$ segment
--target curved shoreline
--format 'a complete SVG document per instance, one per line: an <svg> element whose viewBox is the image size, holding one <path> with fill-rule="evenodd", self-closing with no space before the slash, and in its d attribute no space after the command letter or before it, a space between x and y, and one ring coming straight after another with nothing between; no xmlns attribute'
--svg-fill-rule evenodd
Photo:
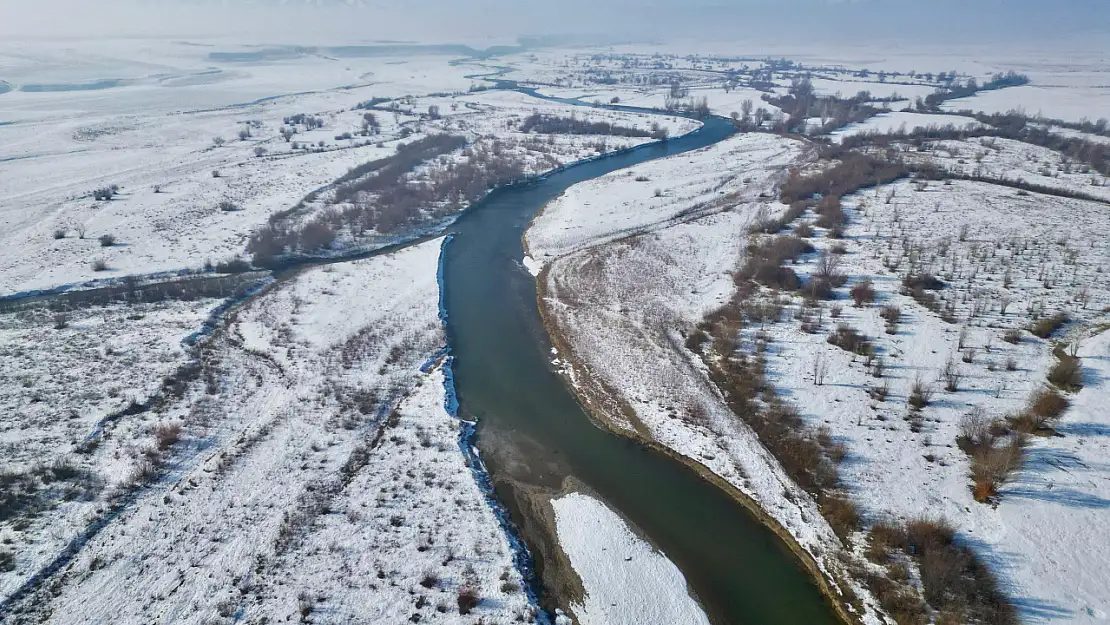
<svg viewBox="0 0 1110 625"><path fill-rule="evenodd" d="M862 621L847 611L840 596L834 589L835 579L830 579L821 569L813 555L803 547L781 523L767 512L751 497L701 463L662 444L637 429L618 428L599 405L604 401L617 402L615 398L595 397L584 387L573 384L567 385L580 404L592 423L605 431L634 440L685 465L746 509L758 522L776 535L795 557L797 562L807 573L838 617L846 625L856 625ZM546 264L536 277L537 305L541 319L552 345L577 374L588 379L587 370L577 356L570 342L558 329L552 319L551 312L544 303L548 294L546 279L551 266ZM524 251L528 253L527 241L523 241Z"/></svg>

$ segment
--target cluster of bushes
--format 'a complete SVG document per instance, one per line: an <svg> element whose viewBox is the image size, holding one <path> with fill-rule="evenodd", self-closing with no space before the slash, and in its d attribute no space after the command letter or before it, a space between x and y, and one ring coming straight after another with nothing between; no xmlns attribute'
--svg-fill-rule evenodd
<svg viewBox="0 0 1110 625"><path fill-rule="evenodd" d="M405 177L423 163L465 147L467 142L465 137L443 134L438 134L398 145L396 153L390 157L376 160L354 168L336 181L334 202L341 203L357 200L360 194L369 193L380 193L397 187L405 182Z"/></svg>
<svg viewBox="0 0 1110 625"><path fill-rule="evenodd" d="M871 99L869 92L860 92L855 96L847 99L834 96L820 96L816 94L811 82L808 78L794 79L787 95L780 96L764 94L762 99L782 110L786 117L781 130L788 132L805 131L809 118L821 118L821 133L827 133L850 124L864 121L882 111L868 104Z"/></svg>
<svg viewBox="0 0 1110 625"><path fill-rule="evenodd" d="M1027 443L1025 433L1012 431L1003 420L989 418L984 410L978 407L960 419L960 432L956 440L958 447L969 456L972 482L972 493L975 500L984 503L995 501L998 495L998 490L1011 474L1019 469L1023 463L1024 449Z"/></svg>
<svg viewBox="0 0 1110 625"><path fill-rule="evenodd" d="M877 575L861 567L860 573L868 582L884 610L901 625L918 625L930 622L930 607L936 612L933 616L937 624L978 623L997 625L1017 625L1019 621L1015 610L1000 588L998 580L970 548L957 540L954 529L947 521L917 518L901 523L885 521L877 523L870 529L867 555L870 560L886 568L887 576ZM906 561L915 562L919 572L922 594L928 606L924 605L909 583Z"/></svg>
<svg viewBox="0 0 1110 625"><path fill-rule="evenodd" d="M390 102L390 98L376 97L369 100L358 103L354 107L355 110L367 110L375 108L384 103Z"/></svg>
<svg viewBox="0 0 1110 625"><path fill-rule="evenodd" d="M873 346L870 340L867 336L862 334L847 324L842 323L837 325L837 329L828 336L827 342L853 354L865 356L873 354Z"/></svg>
<svg viewBox="0 0 1110 625"><path fill-rule="evenodd" d="M381 125L376 116L372 113L364 113L362 120L362 134L365 136L381 134Z"/></svg>
<svg viewBox="0 0 1110 625"><path fill-rule="evenodd" d="M840 195L829 195L821 198L816 204L815 211L818 216L816 225L827 229L829 238L842 238L844 228L848 222L848 218L842 207Z"/></svg>
<svg viewBox="0 0 1110 625"><path fill-rule="evenodd" d="M1015 431L1026 434L1040 435L1053 432L1053 424L1060 418L1070 405L1068 399L1053 389L1046 388L1034 392L1030 397L1025 407L1016 414L1008 416L1006 420Z"/></svg>
<svg viewBox="0 0 1110 625"><path fill-rule="evenodd" d="M1049 370L1047 377L1050 383L1066 391L1079 391L1083 385L1081 361L1074 353L1068 353L1058 346L1054 351L1057 361Z"/></svg>
<svg viewBox="0 0 1110 625"><path fill-rule="evenodd" d="M292 116L283 118L283 124L289 126L303 125L307 130L311 130L324 127L324 123L323 119L315 116L299 113Z"/></svg>
<svg viewBox="0 0 1110 625"><path fill-rule="evenodd" d="M985 91L1025 85L1029 83L1029 77L1011 71L1005 74L996 74L991 79L980 86L973 77L964 85L953 86L946 89L940 89L924 98L924 105L931 110L939 109L940 105L947 100L956 99L971 96L980 91Z"/></svg>
<svg viewBox="0 0 1110 625"><path fill-rule="evenodd" d="M816 498L823 514L842 539L858 528L859 515L854 505L838 491L839 479L837 465L845 455L845 446L833 440L828 431L808 426L794 406L776 396L774 386L765 378L765 363L761 354L750 356L735 349L741 328L746 316L738 300L734 299L709 315L687 338L686 345L701 356L709 369L712 380L721 391L732 412L751 427L761 442L778 460L792 480Z"/></svg>
<svg viewBox="0 0 1110 625"><path fill-rule="evenodd" d="M113 199L115 195L117 195L119 191L119 185L111 185L111 186L99 188L92 191L92 195L96 201L109 201Z"/></svg>
<svg viewBox="0 0 1110 625"><path fill-rule="evenodd" d="M148 304L171 300L191 301L206 298L223 299L242 295L256 284L258 275L240 276L227 275L218 277L206 276L194 276L162 282L143 284L133 277L126 277L120 285L61 293L52 296L44 303L49 310L59 312L94 306L104 306L116 303ZM218 263L214 268L221 273L240 273L249 270L244 261L235 260ZM0 314L29 308L28 302L17 300L0 300ZM35 306L43 305L36 301Z"/></svg>
<svg viewBox="0 0 1110 625"><path fill-rule="evenodd" d="M21 471L0 470L0 523L27 515L33 515L61 501L86 500L96 495L103 487L103 481L89 471L79 468L70 459L62 458L50 463L41 463Z"/></svg>
<svg viewBox="0 0 1110 625"><path fill-rule="evenodd" d="M768 211L761 209L748 230L753 234L776 234L803 215L808 208L808 204L802 200L790 203L786 211L779 218L772 218ZM812 228L805 222L797 226L794 234L801 238L809 238L813 233Z"/></svg>
<svg viewBox="0 0 1110 625"><path fill-rule="evenodd" d="M900 143L922 148L932 141L955 140L964 140L975 137L996 137L1028 143L1058 152L1073 160L1087 164L1096 171L1104 175L1110 175L1110 144L1088 140L1081 137L1060 134L1024 115L1016 112L985 114L972 111L960 111L958 115L974 117L985 126L978 128L962 128L949 125L917 128L910 132L900 131L878 134L864 134L842 138L840 145L826 149L826 156L865 146L880 147ZM954 174L949 172L939 173L938 178L962 178L1024 188L1030 191L1055 194L1070 197L1100 201L1099 197L1074 191L1023 182Z"/></svg>
<svg viewBox="0 0 1110 625"><path fill-rule="evenodd" d="M797 291L801 286L801 280L793 270L782 265L787 262L796 262L801 255L814 252L814 247L805 240L793 235L776 235L752 242L748 247L746 262L733 278L738 285L751 281L770 288L786 291Z"/></svg>
<svg viewBox="0 0 1110 625"><path fill-rule="evenodd" d="M383 234L393 233L421 220L434 219L483 198L491 189L524 179L523 165L508 155L502 143L494 142L488 147L464 148L465 161L448 163L443 159L420 180L411 180L410 174L419 167L448 153L466 146L466 138L449 135L434 135L398 147L396 155L357 166L337 181L330 203L343 205L326 211L303 224L293 224L291 218L307 208L304 202L290 210L274 215L269 224L252 235L247 247L256 266L268 266L284 254L291 252L311 253L331 246L340 232L346 230L357 237L371 230ZM305 201L316 199L314 194Z"/></svg>
<svg viewBox="0 0 1110 625"><path fill-rule="evenodd" d="M795 170L783 185L780 196L782 201L788 204L798 201L806 201L818 196L845 196L863 189L892 182L908 175L909 172L902 163L892 163L853 151L847 151L839 154L839 162L820 173L809 176L802 176Z"/></svg>
<svg viewBox="0 0 1110 625"><path fill-rule="evenodd" d="M948 323L955 323L957 319L955 313L955 301L949 301L946 305L934 292L944 289L947 285L942 281L931 274L922 272L917 273L909 273L904 276L902 282L901 294L909 296L926 309L937 314L942 320Z"/></svg>
<svg viewBox="0 0 1110 625"><path fill-rule="evenodd" d="M1036 336L1043 339L1047 339L1061 327L1069 321L1069 317L1065 312L1060 312L1056 314L1048 317L1043 317L1037 320L1029 327L1029 331Z"/></svg>
<svg viewBox="0 0 1110 625"><path fill-rule="evenodd" d="M814 300L827 300L835 298L834 289L842 287L847 281L847 276L840 271L840 256L826 251L822 251L818 259L814 272L805 289L806 296Z"/></svg>
<svg viewBox="0 0 1110 625"><path fill-rule="evenodd" d="M602 121L592 122L572 116L568 117L562 117L534 113L522 121L519 127L520 131L525 133L532 132L547 134L592 135L603 135L629 137L649 137L654 136L652 132L629 127L625 127Z"/></svg>
<svg viewBox="0 0 1110 625"><path fill-rule="evenodd" d="M875 302L876 294L873 283L870 279L865 279L855 284L850 290L849 294L853 300L855 306L859 307ZM893 321L897 323L897 315Z"/></svg>

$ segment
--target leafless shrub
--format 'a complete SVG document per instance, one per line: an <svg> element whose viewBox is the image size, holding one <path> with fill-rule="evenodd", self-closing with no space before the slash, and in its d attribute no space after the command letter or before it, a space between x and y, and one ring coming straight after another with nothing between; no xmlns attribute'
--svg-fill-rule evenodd
<svg viewBox="0 0 1110 625"><path fill-rule="evenodd" d="M1009 417L1010 424L1020 432L1034 434L1051 430L1051 424L1060 418L1070 405L1069 401L1053 388L1045 388L1035 392L1029 399L1024 409L1016 415Z"/></svg>
<svg viewBox="0 0 1110 625"><path fill-rule="evenodd" d="M473 587L465 586L458 591L457 600L457 606L460 614L465 615L469 614L479 605L480 601L477 591Z"/></svg>
<svg viewBox="0 0 1110 625"><path fill-rule="evenodd" d="M1083 382L1081 362L1079 358L1062 352L1062 350L1056 350L1057 361L1049 370L1047 378L1050 383L1066 391L1076 391L1082 388Z"/></svg>
<svg viewBox="0 0 1110 625"><path fill-rule="evenodd" d="M787 235L765 237L749 247L747 260L735 277L737 283L752 281L771 288L788 291L798 290L802 282L793 270L781 265L787 261L793 261L803 254L813 250L812 246L798 237Z"/></svg>
<svg viewBox="0 0 1110 625"><path fill-rule="evenodd" d="M64 228L58 228L53 231L53 238L56 240L64 239L67 233Z"/></svg>
<svg viewBox="0 0 1110 625"><path fill-rule="evenodd" d="M925 382L918 376L913 382L908 397L908 402L912 409L916 410L920 410L929 405L932 399L933 391L932 386Z"/></svg>
<svg viewBox="0 0 1110 625"><path fill-rule="evenodd" d="M1012 328L1006 330L1003 335L1002 340L1009 343L1014 344L1018 344L1021 339L1021 333L1020 329Z"/></svg>
<svg viewBox="0 0 1110 625"><path fill-rule="evenodd" d="M183 430L181 423L160 423L153 428L153 434L155 438L158 449L164 451L170 448L180 440Z"/></svg>
<svg viewBox="0 0 1110 625"><path fill-rule="evenodd" d="M110 247L115 245L116 241L115 236L111 234L104 234L99 237L98 240L101 247Z"/></svg>
<svg viewBox="0 0 1110 625"><path fill-rule="evenodd" d="M884 381L883 385L869 387L868 392L869 397L874 400L880 402L885 402L890 392L890 385L889 381Z"/></svg>
<svg viewBox="0 0 1110 625"><path fill-rule="evenodd" d="M107 271L108 267L106 260L102 259L95 259L91 264L91 268L94 272L98 272Z"/></svg>
<svg viewBox="0 0 1110 625"><path fill-rule="evenodd" d="M941 379L943 380L945 390L949 392L957 392L963 376L958 367L952 359L949 358L941 372Z"/></svg>
<svg viewBox="0 0 1110 625"><path fill-rule="evenodd" d="M865 304L869 304L874 302L876 295L871 279L865 279L852 287L850 294L856 307L861 307Z"/></svg>
<svg viewBox="0 0 1110 625"><path fill-rule="evenodd" d="M867 355L872 353L872 346L870 341L866 336L861 334L849 325L841 323L834 332L829 335L827 342L849 352L859 355Z"/></svg>
<svg viewBox="0 0 1110 625"><path fill-rule="evenodd" d="M1029 330L1031 333L1040 338L1045 339L1049 337L1069 320L1068 314L1061 312L1049 317L1044 317L1033 323Z"/></svg>
<svg viewBox="0 0 1110 625"><path fill-rule="evenodd" d="M823 354L819 353L815 356L813 372L814 374L814 384L821 387L824 383L828 370L828 364L827 360Z"/></svg>
<svg viewBox="0 0 1110 625"><path fill-rule="evenodd" d="M883 307L879 316L885 320L885 330L886 334L892 335L897 333L897 328L901 315L901 311L900 307L893 305L888 305Z"/></svg>
<svg viewBox="0 0 1110 625"><path fill-rule="evenodd" d="M1012 434L1003 445L987 445L976 447L971 456L971 477L973 482L972 493L975 500L984 503L995 500L1001 487L1012 473L1020 469L1024 459L1025 435L1021 433Z"/></svg>
<svg viewBox="0 0 1110 625"><path fill-rule="evenodd" d="M828 522L830 526L840 539L846 542L849 536L859 528L861 516L857 506L846 496L836 493L822 497L820 503L821 514Z"/></svg>
<svg viewBox="0 0 1110 625"><path fill-rule="evenodd" d="M310 617L315 608L316 602L316 598L306 592L302 592L298 594L298 611L302 623L306 623L310 622Z"/></svg>

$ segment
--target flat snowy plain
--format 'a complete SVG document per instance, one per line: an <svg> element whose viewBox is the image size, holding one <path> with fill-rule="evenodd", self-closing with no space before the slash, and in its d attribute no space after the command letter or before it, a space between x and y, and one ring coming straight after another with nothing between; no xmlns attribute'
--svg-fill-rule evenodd
<svg viewBox="0 0 1110 625"><path fill-rule="evenodd" d="M799 301L785 310L784 321L746 328L744 350L766 343L768 377L812 425L825 427L848 448L844 479L867 519L946 517L998 575L1026 622L1099 623L1110 614L1105 542L1097 537L1110 531L1110 478L1105 461L1110 420L1092 407L1110 402L1105 377L1109 332L1105 203L1031 193L979 182L917 183L903 181L844 198L852 222L841 242L826 238L819 227L811 240L820 252L840 244L840 268L851 279L840 298L822 307L817 331L803 332L794 318L812 318ZM690 327L731 293L731 271L740 265L748 229L760 207L773 216L782 208L753 194L731 195L741 176L754 178L753 190L768 189L791 162L790 144L764 134L732 138L713 148L660 161L575 186L548 206L526 235L532 269L539 274L546 312L571 351L567 371L574 384L614 425L651 438L699 462L759 502L828 570L837 570L834 537L804 494L790 493L790 484L745 426L736 423L684 348L679 330ZM996 504L977 503L971 495L968 456L955 445L963 417L978 406L995 419L1020 411L1032 393L1046 387L1054 351L1076 341L1083 368L1082 390L1065 394L1072 405L1051 436L1033 436L1023 468L1002 487ZM1036 183L1065 192L1104 193L1107 181L1053 152L1025 144L991 139L937 143L927 152L906 154L954 171ZM899 291L906 261L945 280L953 318L946 321ZM840 324L851 326L873 340L885 365L886 398L875 400L876 381L860 358L829 344L826 336ZM1025 332L1035 317L1065 312L1071 321L1050 341ZM907 409L906 398L915 379L935 389L936 396L919 417ZM846 290L866 278L873 280L878 302L858 309L846 298ZM899 306L902 320L894 334L883 332L882 306ZM946 363L953 363L959 380L954 390L944 392ZM816 252L793 268L804 278L816 269ZM620 397L605 403L592 380L601 379ZM783 156L746 158L777 144ZM828 371L818 385L814 379L815 361ZM1018 331L1016 345L1003 340L1007 330ZM622 416L621 404L632 407L635 421ZM714 206L706 215L690 208Z"/></svg>

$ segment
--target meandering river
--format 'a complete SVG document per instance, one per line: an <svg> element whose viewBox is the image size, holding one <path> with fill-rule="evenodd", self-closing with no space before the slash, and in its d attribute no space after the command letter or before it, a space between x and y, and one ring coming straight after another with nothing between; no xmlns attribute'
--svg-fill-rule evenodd
<svg viewBox="0 0 1110 625"><path fill-rule="evenodd" d="M679 461L595 426L551 364L550 343L538 312L535 279L522 268L522 235L537 212L571 185L650 160L711 145L733 134L728 121L711 117L700 130L668 142L570 167L533 184L499 190L461 217L452 229L456 236L445 249L444 276L448 339L455 361L455 381L463 416L478 419L478 446L495 481L498 495L509 506L518 525L526 527L536 525L520 494L535 489L558 490L568 475L584 483L639 529L682 570L694 592L715 624L820 625L840 622L819 589L779 537L756 520L749 511Z"/></svg>

